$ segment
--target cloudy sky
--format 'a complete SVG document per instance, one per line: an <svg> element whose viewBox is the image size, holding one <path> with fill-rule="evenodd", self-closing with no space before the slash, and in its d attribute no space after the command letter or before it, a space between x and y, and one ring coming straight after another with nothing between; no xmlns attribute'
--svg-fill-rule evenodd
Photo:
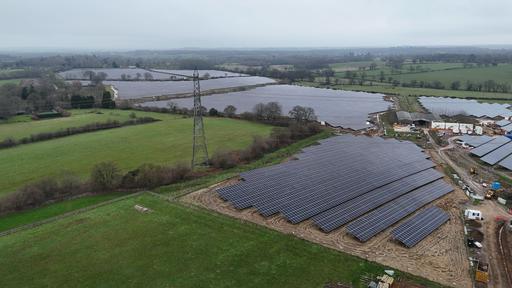
<svg viewBox="0 0 512 288"><path fill-rule="evenodd" d="M164 49L188 47L208 48L297 47L352 47L356 46L455 45L512 44L512 0L274 0L196 0L192 1L164 0L0 0L0 50L17 49L95 49L99 50Z"/></svg>

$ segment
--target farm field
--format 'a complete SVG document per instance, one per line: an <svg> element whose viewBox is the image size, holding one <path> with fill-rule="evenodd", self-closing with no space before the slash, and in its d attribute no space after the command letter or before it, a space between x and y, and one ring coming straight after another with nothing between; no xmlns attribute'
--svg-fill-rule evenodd
<svg viewBox="0 0 512 288"><path fill-rule="evenodd" d="M109 121L109 120L123 122L131 119L129 114L134 113L138 117L150 116L155 116L155 114L141 111L116 110L102 109L73 109L75 110L70 110L71 116L44 120L32 120L14 123L4 124L0 124L0 141L1 141L7 138L12 138L17 140L34 134L46 132L53 132L73 127L78 127L93 123L101 122L102 123Z"/></svg>
<svg viewBox="0 0 512 288"><path fill-rule="evenodd" d="M124 200L55 222L0 238L0 276L5 287L33 287L40 286L61 287L71 283L76 287L120 286L173 287L322 287L327 281L352 283L361 288L360 277L366 273L375 274L383 273L384 266L370 262L255 225L246 223L197 208L191 208L167 202L155 197L146 195ZM152 209L151 213L141 214L132 208L136 203ZM417 278L408 279L436 288L442 286ZM411 276L401 273L405 278Z"/></svg>
<svg viewBox="0 0 512 288"><path fill-rule="evenodd" d="M191 158L192 135L193 119L174 115L151 113L153 117L163 120L158 122L147 124L82 134L0 150L0 172L3 176L0 180L0 195L11 192L27 182L33 181L45 176L54 176L60 174L64 169L83 177L87 176L94 165L103 161L115 161L123 171L135 168L144 163L165 164L171 164L181 162L188 164ZM209 152L212 153L219 149L229 150L243 148L250 144L254 135L268 135L273 127L239 120L220 118L205 118L205 127Z"/></svg>
<svg viewBox="0 0 512 288"><path fill-rule="evenodd" d="M497 100L512 101L512 93L504 93L482 92L472 91L452 90L440 89L420 88L404 87L388 85L331 85L332 88L351 91L359 91L379 93L391 95L412 96L426 96L447 97L466 98L482 100L482 101L489 100ZM322 87L321 83L301 82L301 84L314 87Z"/></svg>
<svg viewBox="0 0 512 288"><path fill-rule="evenodd" d="M18 84L24 79L9 79L5 80L0 80L0 85L9 84L9 83L12 84Z"/></svg>
<svg viewBox="0 0 512 288"><path fill-rule="evenodd" d="M470 81L480 83L489 80L493 80L499 83L505 83L512 84L512 64L503 64L501 65L488 67L460 69L429 72L394 75L393 78L398 80L403 83L412 81L412 80L433 82L431 81L439 81L445 85L448 88L453 81L460 81L464 88L466 81Z"/></svg>
<svg viewBox="0 0 512 288"><path fill-rule="evenodd" d="M0 217L0 232L2 232L17 227L43 220L72 211L90 206L116 198L126 194L116 192L114 193L102 194L98 195L86 196L78 198L50 204L33 209L10 214Z"/></svg>

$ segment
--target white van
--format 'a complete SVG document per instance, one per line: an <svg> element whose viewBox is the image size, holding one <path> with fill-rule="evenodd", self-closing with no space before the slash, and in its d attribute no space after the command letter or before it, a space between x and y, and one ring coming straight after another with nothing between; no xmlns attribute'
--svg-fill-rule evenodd
<svg viewBox="0 0 512 288"><path fill-rule="evenodd" d="M482 220L484 219L482 214L481 211L478 210L466 209L464 213L465 218L469 220Z"/></svg>

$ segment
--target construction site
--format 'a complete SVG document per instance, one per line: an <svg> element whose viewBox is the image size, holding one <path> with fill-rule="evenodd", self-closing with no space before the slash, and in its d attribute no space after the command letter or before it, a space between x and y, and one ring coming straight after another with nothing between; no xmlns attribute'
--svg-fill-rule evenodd
<svg viewBox="0 0 512 288"><path fill-rule="evenodd" d="M510 172L503 164L492 166L510 155L508 132L499 125L507 124L502 120L474 117L471 124L451 123L439 116L426 113L420 114L399 113L395 123L385 123L386 115L379 113L370 116L374 127L358 131L338 129L339 135L320 141L318 145L307 148L284 163L242 173L237 177L181 197L181 201L260 225L419 276L453 287L511 287L511 270L512 228L510 211L507 204L512 197L510 193ZM387 129L391 125L395 128L391 138ZM485 152L479 153L477 147L487 144L487 148L479 148ZM489 160L479 158L490 153Z"/></svg>

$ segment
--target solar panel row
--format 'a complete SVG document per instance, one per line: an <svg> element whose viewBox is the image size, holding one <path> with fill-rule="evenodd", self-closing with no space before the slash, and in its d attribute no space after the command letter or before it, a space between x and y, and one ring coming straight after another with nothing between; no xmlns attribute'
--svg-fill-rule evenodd
<svg viewBox="0 0 512 288"><path fill-rule="evenodd" d="M314 222L325 232L329 232L384 204L401 196L415 189L438 179L442 178L442 174L433 169L429 169L391 183L368 193L325 211L313 218Z"/></svg>
<svg viewBox="0 0 512 288"><path fill-rule="evenodd" d="M414 216L396 228L392 232L393 238L401 242L406 246L410 248L414 246L434 231L443 224L450 219L448 214L438 207L433 206L428 208L427 208Z"/></svg>
<svg viewBox="0 0 512 288"><path fill-rule="evenodd" d="M329 232L373 210L383 209L392 202L405 207L400 212L416 207L408 213L441 196L449 186L441 180L442 174L432 169L434 165L423 151L413 143L365 136L344 135L319 141L320 145L308 147L293 160L285 163L241 173L242 181L234 185L217 189L219 195L239 209L254 207L264 216L269 216L275 213L282 213L285 218L292 223L298 223L310 218L324 231ZM390 214L393 210L386 210L390 217L396 218L396 215Z"/></svg>
<svg viewBox="0 0 512 288"><path fill-rule="evenodd" d="M511 141L508 137L503 136L499 136L490 141L485 144L471 150L471 154L473 154L479 157L481 157L490 152L494 150Z"/></svg>
<svg viewBox="0 0 512 288"><path fill-rule="evenodd" d="M494 139L495 138L485 135L479 136L465 135L464 135L459 138L459 139L463 141L467 144L473 147L478 147Z"/></svg>
<svg viewBox="0 0 512 288"><path fill-rule="evenodd" d="M363 242L368 240L385 229L404 218L423 206L440 197L454 190L441 179L419 188L386 204L359 218L347 226L347 231L359 240Z"/></svg>
<svg viewBox="0 0 512 288"><path fill-rule="evenodd" d="M503 159L511 154L512 154L512 142L508 142L508 143L492 151L484 156L485 157L479 158L483 161L491 165L493 165L497 163Z"/></svg>

